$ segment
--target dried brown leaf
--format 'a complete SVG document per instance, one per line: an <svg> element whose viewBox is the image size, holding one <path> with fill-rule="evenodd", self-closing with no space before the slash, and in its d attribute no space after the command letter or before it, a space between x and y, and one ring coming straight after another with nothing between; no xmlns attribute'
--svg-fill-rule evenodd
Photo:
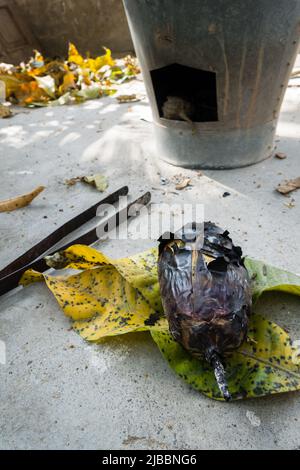
<svg viewBox="0 0 300 470"><path fill-rule="evenodd" d="M0 202L0 212L7 212L15 210L26 206L31 203L34 198L35 198L45 189L44 186L39 186L33 191L24 195L15 197L7 200L1 201Z"/></svg>
<svg viewBox="0 0 300 470"><path fill-rule="evenodd" d="M176 184L175 189L178 190L182 190L189 186L190 186L191 180L191 178L184 178L183 180Z"/></svg>
<svg viewBox="0 0 300 470"><path fill-rule="evenodd" d="M68 186L72 186L76 184L77 182L82 181L82 178L84 177L72 177L74 178L66 179L64 183Z"/></svg>
<svg viewBox="0 0 300 470"><path fill-rule="evenodd" d="M127 103L136 102L141 100L142 99L135 94L130 94L132 95L120 95L116 97L119 103Z"/></svg>
<svg viewBox="0 0 300 470"><path fill-rule="evenodd" d="M282 160L282 159L286 159L287 157L287 155L285 153L281 152L277 152L275 155L275 157Z"/></svg>
<svg viewBox="0 0 300 470"><path fill-rule="evenodd" d="M284 182L278 185L278 187L276 188L278 192L285 195L295 190L300 188L300 177L297 177L297 178L289 180L287 180Z"/></svg>
<svg viewBox="0 0 300 470"><path fill-rule="evenodd" d="M101 174L95 174L93 175L83 176L79 176L75 177L65 180L65 184L68 186L72 186L76 184L78 182L83 182L91 185L97 188L100 192L104 192L106 188L107 188L109 184L108 183L107 177Z"/></svg>

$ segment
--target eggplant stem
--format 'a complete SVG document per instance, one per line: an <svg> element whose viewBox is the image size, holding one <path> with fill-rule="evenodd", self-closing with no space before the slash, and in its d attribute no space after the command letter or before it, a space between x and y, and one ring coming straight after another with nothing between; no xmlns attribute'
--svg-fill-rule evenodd
<svg viewBox="0 0 300 470"><path fill-rule="evenodd" d="M217 353L213 352L210 356L209 361L214 370L215 377L220 391L222 395L226 401L231 401L232 397L228 389L228 385L226 379L226 374L225 369Z"/></svg>

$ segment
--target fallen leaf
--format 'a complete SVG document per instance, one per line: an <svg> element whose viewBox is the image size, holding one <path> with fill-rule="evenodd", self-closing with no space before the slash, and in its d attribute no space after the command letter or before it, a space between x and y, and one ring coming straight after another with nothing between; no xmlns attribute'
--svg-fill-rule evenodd
<svg viewBox="0 0 300 470"><path fill-rule="evenodd" d="M4 106L4 105L0 103L0 118L8 118L13 116L13 114L11 110L8 106Z"/></svg>
<svg viewBox="0 0 300 470"><path fill-rule="evenodd" d="M15 66L12 64L11 64L0 62L0 74L4 73L8 73L16 71L15 70Z"/></svg>
<svg viewBox="0 0 300 470"><path fill-rule="evenodd" d="M297 178L289 180L287 180L284 182L278 185L277 190L279 192L282 194L287 194L295 190L300 188L300 177L297 177Z"/></svg>
<svg viewBox="0 0 300 470"><path fill-rule="evenodd" d="M0 81L4 83L6 99L23 106L56 106L71 103L80 103L84 101L114 94L116 91L115 86L133 78L139 73L136 59L129 56L122 59L114 60L109 49L104 47L104 54L94 58L81 55L74 44L70 43L67 60L60 59L52 60L43 57L38 51L34 51L34 57L30 59L28 63L21 63L17 67L6 64L0 64Z"/></svg>
<svg viewBox="0 0 300 470"><path fill-rule="evenodd" d="M263 293L271 291L276 291L288 293L295 295L300 296L300 277L294 274L276 267L268 265L261 261L246 257L245 260L245 264L250 276L253 280L252 285L252 295L255 304L263 294Z"/></svg>
<svg viewBox="0 0 300 470"><path fill-rule="evenodd" d="M33 71L35 71L35 73L38 73L38 70L42 69L44 67L45 63L44 57L42 55L38 50L34 50L34 57L30 59L29 63L32 70Z"/></svg>
<svg viewBox="0 0 300 470"><path fill-rule="evenodd" d="M113 58L112 57L111 50L105 47L104 46L105 54L100 56L99 56L94 59L88 58L85 62L86 68L90 68L93 72L97 72L101 71L102 68L106 66L110 67L114 67L115 66L115 62Z"/></svg>
<svg viewBox="0 0 300 470"><path fill-rule="evenodd" d="M74 63L80 66L83 65L84 61L83 57L80 55L76 47L73 43L69 43L68 60L69 63Z"/></svg>
<svg viewBox="0 0 300 470"><path fill-rule="evenodd" d="M55 268L64 268L80 269L84 271L72 276L58 276L44 275L31 270L26 272L22 278L21 284L25 285L44 280L49 288L53 293L66 315L74 321L73 328L86 340L95 342L106 336L112 336L137 331L145 331L151 328L160 329L167 329L167 324L162 309L159 293L156 264L157 260L157 250L155 249L132 257L115 260L109 258L92 248L80 245L74 245L58 255L54 255L51 260L47 259L47 264Z"/></svg>
<svg viewBox="0 0 300 470"><path fill-rule="evenodd" d="M233 400L256 397L279 393L287 392L300 389L300 370L299 365L294 363L291 359L296 351L291 345L290 337L282 328L258 315L253 314L250 319L249 332L252 341L245 341L239 349L226 357L226 375L228 379L228 386ZM224 401L216 382L212 368L203 361L192 358L171 336L169 332L151 331L152 337L173 370L182 378L195 389L209 397L217 400Z"/></svg>
<svg viewBox="0 0 300 470"><path fill-rule="evenodd" d="M42 88L40 88L38 82L35 80L31 80L33 81L21 83L14 93L15 98L16 98L18 103L25 106L29 106L32 105L36 102L49 103L50 97L46 91Z"/></svg>
<svg viewBox="0 0 300 470"><path fill-rule="evenodd" d="M284 205L289 208L291 208L295 207L295 205L294 201L290 201L289 203L285 203Z"/></svg>
<svg viewBox="0 0 300 470"><path fill-rule="evenodd" d="M100 98L104 92L101 88L100 85L90 85L92 86L87 86L73 93L73 95L77 100L78 101L83 101Z"/></svg>
<svg viewBox="0 0 300 470"><path fill-rule="evenodd" d="M175 189L178 190L182 190L189 186L190 186L191 180L191 178L184 178L184 179L175 185Z"/></svg>
<svg viewBox="0 0 300 470"><path fill-rule="evenodd" d="M100 192L104 192L105 190L108 186L108 181L106 177L106 176L100 174L97 174L89 176L84 176L81 180L96 187Z"/></svg>
<svg viewBox="0 0 300 470"><path fill-rule="evenodd" d="M51 98L55 98L55 82L54 78L50 75L48 75L41 77L37 77L35 78L38 84L39 88L40 88L46 92Z"/></svg>
<svg viewBox="0 0 300 470"><path fill-rule="evenodd" d="M0 212L7 212L15 210L26 206L30 204L34 198L35 198L45 189L43 186L39 186L33 191L29 193L6 200L2 201L0 201Z"/></svg>
<svg viewBox="0 0 300 470"><path fill-rule="evenodd" d="M119 103L127 103L136 102L142 100L136 94L133 94L129 95L120 95L116 97Z"/></svg>
<svg viewBox="0 0 300 470"><path fill-rule="evenodd" d="M213 372L206 361L193 358L169 335L167 320L164 316L160 298L157 274L157 248L131 257L113 260L92 248L80 245L75 245L49 258L50 265L55 268L68 268L82 270L79 274L62 276L43 274L30 270L25 273L20 282L24 285L44 280L66 315L72 319L74 329L85 339L92 342L97 342L106 336L112 336L137 331L150 330L152 337L171 367L180 377L194 388L211 398L222 400ZM300 389L300 372L299 351L291 345L291 337L279 326L255 313L250 317L249 341L245 341L240 348L226 357L226 370L230 389L234 399L254 397L291 391ZM300 277L258 261L246 257L246 265L253 282L254 302L265 292L276 290L300 296Z"/></svg>
<svg viewBox="0 0 300 470"><path fill-rule="evenodd" d="M72 103L74 101L75 103L75 99L71 96L72 95L68 92L66 93L58 98L59 99L47 103L48 106L60 106ZM34 104L37 106L40 104L36 103Z"/></svg>
<svg viewBox="0 0 300 470"><path fill-rule="evenodd" d="M60 95L64 95L71 90L72 90L76 89L76 85L75 76L73 72L68 72L64 74L63 79L63 83L59 86L58 90Z"/></svg>
<svg viewBox="0 0 300 470"><path fill-rule="evenodd" d="M72 186L76 184L77 182L82 181L82 178L84 177L72 177L74 178L67 179L63 182L68 186Z"/></svg>
<svg viewBox="0 0 300 470"><path fill-rule="evenodd" d="M108 183L107 177L101 174L94 174L96 175L85 176L81 176L73 177L69 179L67 179L63 182L68 186L72 186L76 184L78 182L83 182L91 185L97 188L100 192L104 192L107 188L109 184Z"/></svg>
<svg viewBox="0 0 300 470"><path fill-rule="evenodd" d="M287 155L285 153L281 152L277 152L275 155L275 157L282 160L282 159L286 159L287 157Z"/></svg>
<svg viewBox="0 0 300 470"><path fill-rule="evenodd" d="M4 84L5 90L6 99L10 98L19 87L22 83L22 81L9 73L5 74L1 73L3 74L0 74L0 81Z"/></svg>

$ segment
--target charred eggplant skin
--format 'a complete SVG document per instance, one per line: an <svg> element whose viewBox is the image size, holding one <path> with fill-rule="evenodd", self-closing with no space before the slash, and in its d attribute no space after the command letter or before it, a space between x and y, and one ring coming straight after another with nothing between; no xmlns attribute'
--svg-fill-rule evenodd
<svg viewBox="0 0 300 470"><path fill-rule="evenodd" d="M245 266L241 248L234 245L227 231L210 222L205 222L203 226L194 224L182 228L180 237L171 234L162 236L159 240L158 274L163 308L168 320L170 332L174 339L193 355L197 357L205 357L213 366L222 367L218 362L229 352L239 347L247 335L249 317L251 310L251 282Z"/></svg>

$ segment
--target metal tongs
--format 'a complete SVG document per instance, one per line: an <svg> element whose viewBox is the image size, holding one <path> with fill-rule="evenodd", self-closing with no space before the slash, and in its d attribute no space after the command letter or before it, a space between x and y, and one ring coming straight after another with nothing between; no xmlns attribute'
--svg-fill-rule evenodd
<svg viewBox="0 0 300 470"><path fill-rule="evenodd" d="M129 190L127 186L124 186L65 223L30 249L0 271L0 296L17 287L22 276L28 269L34 269L40 272L48 270L49 268L43 255L53 255L57 250L51 252L51 248L61 241L65 237L96 216L97 209L103 205L112 204L116 203L121 196L126 196ZM151 193L147 192L137 199L89 231L60 247L58 251L62 251L74 244L79 244L90 245L99 239L98 234L108 232L113 223L114 227L118 227L122 221L131 219L138 214L139 206L145 206L151 201Z"/></svg>

